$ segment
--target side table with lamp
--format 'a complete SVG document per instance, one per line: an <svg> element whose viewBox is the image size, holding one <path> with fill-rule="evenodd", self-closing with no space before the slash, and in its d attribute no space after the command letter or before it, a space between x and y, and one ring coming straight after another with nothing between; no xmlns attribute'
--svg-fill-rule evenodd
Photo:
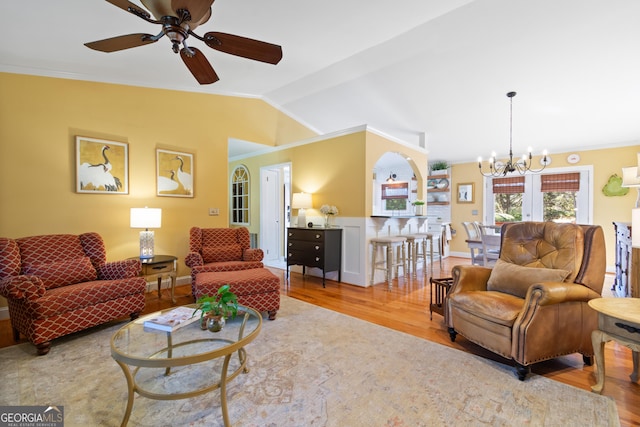
<svg viewBox="0 0 640 427"><path fill-rule="evenodd" d="M146 230L140 232L140 254L139 258L142 265L142 270L141 275L147 279L157 279L158 283L158 297L161 298L161 283L164 276L168 276L171 280L171 300L175 305L175 292L177 269L177 257L170 255L154 255L154 232L149 230L149 228L161 228L161 222L162 212L160 208L131 208L130 215L130 228L142 228Z"/></svg>

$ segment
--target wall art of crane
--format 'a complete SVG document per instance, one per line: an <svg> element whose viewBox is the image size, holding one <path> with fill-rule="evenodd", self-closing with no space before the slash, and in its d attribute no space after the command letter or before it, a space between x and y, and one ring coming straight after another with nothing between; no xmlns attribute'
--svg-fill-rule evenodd
<svg viewBox="0 0 640 427"><path fill-rule="evenodd" d="M157 156L157 196L180 197L194 197L194 184L193 180L194 168L194 154L156 148Z"/></svg>
<svg viewBox="0 0 640 427"><path fill-rule="evenodd" d="M128 189L125 187L126 179L126 167L123 163L126 159L126 144L116 144L105 141L85 139L77 139L78 158L77 173L77 191L84 192L127 193ZM110 159L115 157L117 166L114 169L114 164Z"/></svg>

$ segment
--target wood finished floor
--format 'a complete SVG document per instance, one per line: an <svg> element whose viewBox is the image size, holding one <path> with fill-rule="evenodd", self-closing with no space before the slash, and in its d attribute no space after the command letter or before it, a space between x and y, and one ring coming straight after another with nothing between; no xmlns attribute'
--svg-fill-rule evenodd
<svg viewBox="0 0 640 427"><path fill-rule="evenodd" d="M511 365L511 363L458 336L455 343L451 343L442 316L434 312L430 320L430 287L428 277L419 274L417 279L394 281L392 291L388 290L386 284L380 284L366 288L329 281L323 289L321 279L292 272L288 281L283 270L270 268L272 272L280 277L282 294L377 324L464 351L499 361ZM631 350L610 341L605 347L606 378L603 395L612 397L616 402L622 426L640 426L640 385L631 382L628 377L632 370ZM531 370L536 374L588 391L596 381L594 366L584 366L581 355L571 355L534 365ZM162 300L153 292L147 294L145 313L171 307L168 290L164 290ZM467 259L451 257L444 261L442 272L436 261L434 277L447 277L453 265L469 263ZM14 345L9 320L0 320L0 347ZM178 286L176 292L178 305L193 303L189 286ZM55 342L51 351L55 351Z"/></svg>

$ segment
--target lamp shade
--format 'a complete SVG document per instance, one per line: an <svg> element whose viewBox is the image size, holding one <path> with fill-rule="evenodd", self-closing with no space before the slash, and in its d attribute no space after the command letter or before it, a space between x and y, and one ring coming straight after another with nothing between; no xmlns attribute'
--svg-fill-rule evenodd
<svg viewBox="0 0 640 427"><path fill-rule="evenodd" d="M130 217L130 228L161 228L161 208L150 208L146 207L144 208L131 208Z"/></svg>
<svg viewBox="0 0 640 427"><path fill-rule="evenodd" d="M632 211L632 234L631 232L632 240L632 248L640 248L640 208L633 208Z"/></svg>
<svg viewBox="0 0 640 427"><path fill-rule="evenodd" d="M622 187L640 187L640 179L638 176L638 166L632 167L622 167L623 176L623 180Z"/></svg>
<svg viewBox="0 0 640 427"><path fill-rule="evenodd" d="M300 192L302 193L293 193L292 198L292 203L291 207L294 209L305 209L312 208L312 195L309 193Z"/></svg>

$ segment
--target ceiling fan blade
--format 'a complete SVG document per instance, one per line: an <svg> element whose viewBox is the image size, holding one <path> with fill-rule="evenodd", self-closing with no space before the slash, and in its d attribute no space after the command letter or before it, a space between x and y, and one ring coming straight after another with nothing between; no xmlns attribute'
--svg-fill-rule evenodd
<svg viewBox="0 0 640 427"><path fill-rule="evenodd" d="M244 57L250 59L272 64L277 64L282 58L282 50L281 46L240 36L225 33L215 32L207 32L204 37L205 42L210 48L234 55Z"/></svg>
<svg viewBox="0 0 640 427"><path fill-rule="evenodd" d="M138 6L132 3L127 0L105 0L108 2L126 11L137 15L134 10L139 14L143 15L150 19L150 14L146 11Z"/></svg>
<svg viewBox="0 0 640 427"><path fill-rule="evenodd" d="M172 10L176 11L180 9L184 9L188 10L191 15L191 22L197 25L201 24L200 20L209 14L210 17L210 10L212 3L213 5L214 0L171 0L171 6Z"/></svg>
<svg viewBox="0 0 640 427"><path fill-rule="evenodd" d="M156 42L153 35L140 33L132 34L115 37L92 42L85 43L86 46L92 49L108 53L122 50L140 46Z"/></svg>
<svg viewBox="0 0 640 427"><path fill-rule="evenodd" d="M196 48L192 47L181 49L180 56L187 67L200 84L210 84L219 80L219 78L204 54Z"/></svg>

